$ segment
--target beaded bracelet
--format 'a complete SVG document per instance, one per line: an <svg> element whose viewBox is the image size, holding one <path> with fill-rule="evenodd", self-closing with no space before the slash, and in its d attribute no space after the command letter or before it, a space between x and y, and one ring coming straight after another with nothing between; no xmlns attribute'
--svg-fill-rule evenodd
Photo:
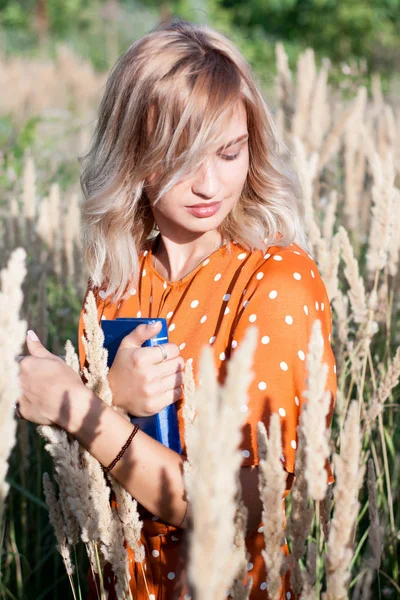
<svg viewBox="0 0 400 600"><path fill-rule="evenodd" d="M104 473L107 474L115 465L120 459L126 450L139 429L139 425L135 424L134 428L126 442L117 455L113 460L107 467L103 467Z"/></svg>

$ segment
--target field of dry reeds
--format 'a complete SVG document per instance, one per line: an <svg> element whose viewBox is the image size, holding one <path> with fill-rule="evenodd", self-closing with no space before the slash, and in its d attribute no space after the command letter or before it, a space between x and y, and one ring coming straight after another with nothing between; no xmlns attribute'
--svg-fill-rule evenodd
<svg viewBox="0 0 400 600"><path fill-rule="evenodd" d="M291 553L287 560L279 551L282 530L281 498L285 483L281 460L281 440L278 414L272 416L269 431L260 422L258 435L265 546L263 557L270 575L267 584L268 597L277 599L281 574L291 567L293 589L301 600L320 598L324 600L400 598L399 550L400 536L400 432L399 409L400 343L399 253L400 247L400 110L392 98L384 98L378 75L371 77L370 85L346 94L329 84L329 60L317 67L311 48L300 56L295 72L290 71L284 47L278 43L274 112L278 130L301 180L309 240L334 311L332 344L337 366L338 389L331 432L323 430L328 404L323 392L325 377L319 320L314 322L308 350L307 400L298 425L297 476L286 504L286 535ZM139 544L141 525L136 501L110 476L110 483L119 503L118 513L109 503L110 492L99 463L62 429L15 420L12 406L19 396L17 355L28 353L24 344L26 328L35 329L44 345L78 373L77 322L87 284L80 234L80 196L76 158L88 142L96 106L104 79L62 47L55 62L0 58L0 81L11 93L0 98L0 115L8 131L0 156L1 203L0 208L0 349L0 598L84 598L88 565L100 574L105 561L111 562L118 577L118 598L129 598L129 573L123 536L136 551L137 562L146 559ZM188 577L196 600L221 600L229 588L235 600L251 598L251 577L243 584L247 569L244 533L247 515L236 484L241 455L237 449L244 412L235 409L245 402L257 330L253 326L229 363L226 387L219 389L214 378L212 349L205 345L200 363L202 385L196 390L189 360L185 370L185 419L188 456L184 475L192 520L188 549ZM109 405L112 401L94 296L89 294L86 304L88 386ZM322 467L329 456L335 478L335 485L329 487ZM212 539L203 532L214 513L221 516ZM226 485L221 496L218 469L223 469ZM225 423L224 435L217 434L220 421ZM101 584L98 597L107 597ZM228 559L221 563L221 551Z"/></svg>

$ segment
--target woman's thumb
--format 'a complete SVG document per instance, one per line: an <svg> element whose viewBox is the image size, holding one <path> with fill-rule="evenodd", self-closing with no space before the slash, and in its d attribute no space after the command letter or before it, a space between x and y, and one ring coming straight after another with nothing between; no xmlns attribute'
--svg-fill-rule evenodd
<svg viewBox="0 0 400 600"><path fill-rule="evenodd" d="M152 337L158 333L160 329L161 321L156 321L151 323L145 324L144 323L135 328L133 331L124 338L124 346L129 347L140 347L144 342Z"/></svg>
<svg viewBox="0 0 400 600"><path fill-rule="evenodd" d="M160 325L161 325L160 321L154 321L154 322L143 324L142 328L140 333L144 335L146 340L150 338L159 332L161 328Z"/></svg>
<svg viewBox="0 0 400 600"><path fill-rule="evenodd" d="M159 332L161 328L160 325L161 325L160 321L156 321L150 323L144 324L142 331L141 330L140 335L143 335L143 341L150 339L151 337L155 335Z"/></svg>

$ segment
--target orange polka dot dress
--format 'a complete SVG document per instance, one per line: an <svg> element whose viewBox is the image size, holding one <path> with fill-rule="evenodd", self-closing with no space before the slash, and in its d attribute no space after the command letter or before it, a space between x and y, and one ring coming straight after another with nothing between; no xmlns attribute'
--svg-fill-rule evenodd
<svg viewBox="0 0 400 600"><path fill-rule="evenodd" d="M330 409L326 419L326 427L331 426L337 387L335 359L331 345L332 316L326 289L313 258L296 243L283 247L272 245L264 253L261 249L249 252L238 242L228 242L212 253L183 278L173 282L166 280L153 265L153 237L139 256L140 271L136 286L131 288L129 298L114 304L103 298L101 289L96 295L99 319L114 319L118 317L164 317L167 322L170 342L177 344L185 361L192 357L195 382L199 386L198 361L202 346L208 344L213 348L219 383L223 383L227 373L226 365L250 325L255 324L260 331L253 364L255 376L248 389L248 403L241 408L246 414L241 447L243 467L258 465L257 438L257 423L262 420L268 429L271 413L277 412L280 416L282 436L282 466L293 475L297 443L296 429L303 404L307 378L306 357L314 319L321 319L324 344L324 361L329 367L326 387L331 393ZM142 539L147 554L143 564L134 562L133 550L129 547L132 597L139 600L190 600L185 577L185 530L172 526L138 505L143 522ZM263 528L261 521L257 530L245 540L249 554L248 575L254 577L250 600L268 600L266 568L261 553L264 546ZM280 600L297 600L290 585L290 570L282 578ZM104 581L111 600L115 599L113 573L107 564L104 574ZM183 455L186 456L182 410L185 394L177 403L179 425ZM86 361L81 337L84 332L83 302L79 325L79 354L81 369ZM93 579L89 572L90 600L97 598ZM335 481L330 464L326 461L329 484ZM282 511L285 526L285 500L288 489L283 494ZM281 551L286 555L290 554L286 539Z"/></svg>

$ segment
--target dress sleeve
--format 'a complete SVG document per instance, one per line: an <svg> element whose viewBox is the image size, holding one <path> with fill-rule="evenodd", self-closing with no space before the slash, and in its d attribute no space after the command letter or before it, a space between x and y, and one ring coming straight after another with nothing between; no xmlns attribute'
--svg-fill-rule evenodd
<svg viewBox="0 0 400 600"><path fill-rule="evenodd" d="M332 327L331 311L326 289L315 263L308 254L296 253L287 248L278 248L277 252L267 258L251 277L246 288L233 325L230 340L231 352L239 344L249 326L254 325L258 327L258 339L253 362L254 377L248 389L247 418L243 428L243 441L241 446L243 457L242 466L259 465L257 446L257 423L262 420L268 430L271 413L276 412L280 415L282 442L282 460L285 471L295 474L294 467L297 442L297 427L302 406L306 399L302 394L306 388L308 375L306 357L314 319L320 319L324 345L324 362L328 364L328 375L325 389L331 393L330 408L326 418L326 427L330 428L336 395L336 367L334 354L330 343ZM335 481L328 459L325 467L328 474L328 484Z"/></svg>

